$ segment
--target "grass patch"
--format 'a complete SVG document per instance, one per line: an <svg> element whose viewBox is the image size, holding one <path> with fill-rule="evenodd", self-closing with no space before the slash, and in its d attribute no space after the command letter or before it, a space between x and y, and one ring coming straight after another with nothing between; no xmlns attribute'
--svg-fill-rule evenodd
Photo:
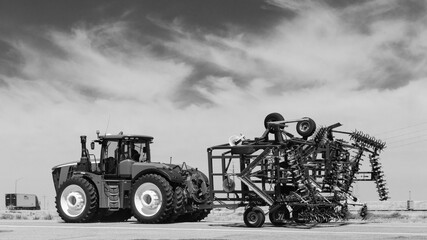
<svg viewBox="0 0 427 240"><path fill-rule="evenodd" d="M0 220L54 220L57 216L47 211L27 211L23 210L25 211L8 211L0 212Z"/></svg>
<svg viewBox="0 0 427 240"><path fill-rule="evenodd" d="M53 217L49 212L48 214L43 216L43 220L52 220L53 218Z"/></svg>

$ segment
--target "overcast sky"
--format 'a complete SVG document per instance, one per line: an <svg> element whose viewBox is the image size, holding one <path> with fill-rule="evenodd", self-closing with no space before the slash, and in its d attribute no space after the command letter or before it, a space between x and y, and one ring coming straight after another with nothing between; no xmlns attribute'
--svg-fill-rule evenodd
<svg viewBox="0 0 427 240"><path fill-rule="evenodd" d="M320 125L343 124L342 130L361 130L386 141L388 146L381 156L392 200L407 200L410 190L414 200L426 200L427 138L427 2L415 0L339 1L242 0L118 1L38 1L0 0L0 121L3 127L0 136L3 164L0 170L0 194L14 191L16 181L19 192L32 193L47 197L53 207L54 188L51 178L51 167L62 163L79 160L80 154L79 135L88 135L89 140L95 139L95 130L111 133L136 133L154 136L153 161L168 162L171 156L175 164L185 162L207 173L207 147L225 143L231 135L243 133L248 138L258 137L264 132L263 119L270 112L278 112L288 119L311 117ZM355 191L362 201L378 200L373 182L356 186Z"/></svg>

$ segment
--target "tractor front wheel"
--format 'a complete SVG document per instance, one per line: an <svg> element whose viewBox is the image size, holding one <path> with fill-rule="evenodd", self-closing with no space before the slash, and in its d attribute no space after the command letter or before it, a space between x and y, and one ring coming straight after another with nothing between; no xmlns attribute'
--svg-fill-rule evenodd
<svg viewBox="0 0 427 240"><path fill-rule="evenodd" d="M174 213L174 202L173 198L174 194L173 190L169 182L161 176L154 174L149 174L143 176L136 180L132 187L131 206L134 217L141 223L162 223L167 221L170 216Z"/></svg>
<svg viewBox="0 0 427 240"><path fill-rule="evenodd" d="M60 188L56 197L56 205L57 211L60 217L66 222L72 223L76 223L89 222L94 221L98 211L98 195L96 190L92 183L87 180L83 178L78 177L74 177L65 181Z"/></svg>

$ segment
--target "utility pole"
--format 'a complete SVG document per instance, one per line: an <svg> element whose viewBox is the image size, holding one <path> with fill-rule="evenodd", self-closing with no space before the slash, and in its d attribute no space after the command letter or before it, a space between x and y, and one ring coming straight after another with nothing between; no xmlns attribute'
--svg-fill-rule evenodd
<svg viewBox="0 0 427 240"><path fill-rule="evenodd" d="M17 184L19 180L24 179L22 177L15 180L15 194L17 194Z"/></svg>
<svg viewBox="0 0 427 240"><path fill-rule="evenodd" d="M43 195L43 200L44 210L46 210L46 195Z"/></svg>

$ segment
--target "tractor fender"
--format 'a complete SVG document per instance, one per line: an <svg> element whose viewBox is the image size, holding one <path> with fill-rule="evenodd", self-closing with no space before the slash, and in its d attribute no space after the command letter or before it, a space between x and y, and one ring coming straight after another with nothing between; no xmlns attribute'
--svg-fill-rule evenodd
<svg viewBox="0 0 427 240"><path fill-rule="evenodd" d="M173 183L177 183L180 184L184 182L184 180L179 170L171 167L167 165L159 163L136 163L132 165L132 182L133 182L139 178L140 176L148 174L157 174L163 177L169 181Z"/></svg>
<svg viewBox="0 0 427 240"><path fill-rule="evenodd" d="M57 192L62 184L68 179L73 176L77 163L78 162L70 162L72 163L63 164L56 166L52 168L52 174L55 190Z"/></svg>

